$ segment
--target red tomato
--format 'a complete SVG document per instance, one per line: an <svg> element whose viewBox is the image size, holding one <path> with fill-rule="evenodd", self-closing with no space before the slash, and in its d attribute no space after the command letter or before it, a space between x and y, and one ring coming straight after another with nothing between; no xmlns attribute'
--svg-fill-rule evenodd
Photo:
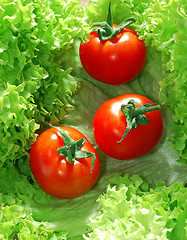
<svg viewBox="0 0 187 240"><path fill-rule="evenodd" d="M145 63L146 57L146 48L144 42L138 38L138 36L135 31L125 27L123 31L119 33L116 38L105 40L100 40L96 32L91 32L89 38L88 42L80 45L80 51L79 49L80 59L83 67L88 74L95 79L108 84L116 85L128 82L135 78L139 74L143 67ZM117 24L113 24L114 27L118 26Z"/></svg>
<svg viewBox="0 0 187 240"><path fill-rule="evenodd" d="M132 99L137 103L143 104L152 103L149 99L141 95L135 94L125 94L109 100L103 103L99 108L96 113L94 117L93 124L93 130L96 141L99 147L104 153L113 158L121 160L125 160L137 158L147 154L151 152L155 147L158 143L161 137L163 129L163 124L162 117L159 110L155 110L150 112L145 113L146 119L147 117L149 122L145 125L138 125L135 129L131 129L129 132L121 142L120 141L125 132L127 125L127 119L124 115L121 109L122 104L126 104ZM135 108L138 109L139 104L135 104Z"/></svg>
<svg viewBox="0 0 187 240"><path fill-rule="evenodd" d="M61 127L72 139L77 141L82 138L86 140L86 141L80 151L85 151L89 152L94 153L96 157L94 167L91 173L91 167L92 157L89 157L80 159L76 159L73 163L69 163L66 159L66 157L61 156L57 153L57 149L64 146L64 141L61 135L57 129L51 128L45 131L38 136L36 140L32 146L30 153L30 164L31 170L37 182L42 189L47 193L55 197L60 198L66 199L73 198L77 197L87 192L95 183L99 175L100 168L100 164L99 159L97 153L92 145L84 135L77 130L73 128L69 127Z"/></svg>

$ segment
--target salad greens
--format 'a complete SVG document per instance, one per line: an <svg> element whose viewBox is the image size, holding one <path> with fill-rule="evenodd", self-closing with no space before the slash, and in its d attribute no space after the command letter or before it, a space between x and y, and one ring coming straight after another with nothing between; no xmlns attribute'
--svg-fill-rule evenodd
<svg viewBox="0 0 187 240"><path fill-rule="evenodd" d="M82 8L77 0L71 2L58 0L52 1L30 0L26 1L2 0L0 6L0 17L2 20L0 26L0 100L1 104L0 123L0 128L1 134L0 139L2 143L0 149L0 167L5 161L18 159L26 154L34 140L33 135L36 129L39 129L41 125L49 121L56 124L72 107L69 101L73 92L76 90L77 82L70 74L71 69L63 69L58 62L58 58L63 57L63 49L69 49L76 39L83 39L83 35L88 26L85 22Z"/></svg>
<svg viewBox="0 0 187 240"><path fill-rule="evenodd" d="M111 86L96 81L88 76L84 71L80 63L78 52L80 41L86 41L90 30L90 23L105 20L108 6L108 0L92 0L84 9L78 0L2 0L0 4L0 16L2 20L0 26L0 129L1 133L0 158L1 177L0 182L0 239L72 239L102 239L103 234L116 232L130 238L131 232L137 230L145 239L156 239L154 232L157 228L160 239L184 240L187 233L185 218L186 214L186 189L182 184L187 181L186 123L186 91L186 79L185 56L187 45L185 38L186 26L186 6L184 0L125 0L118 0L112 1L113 20L117 23L129 17L136 17L136 22L132 26L146 43L147 47L147 61L144 69L138 77L130 83L119 86ZM144 95L154 101L162 104L162 114L164 122L164 133L160 143L153 152L142 158L129 161L119 161L109 158L97 148L101 161L101 171L98 183L86 194L78 198L70 200L56 199L44 193L36 183L31 173L28 161L30 148L39 131L45 128L48 123L70 125L80 130L96 146L92 132L92 119L98 107L107 99L126 93L133 93ZM144 223L141 217L143 213L152 223L152 228L139 229ZM123 205L127 210L129 215L124 215L120 218L120 209ZM114 211L111 217L104 213L106 208ZM115 172L128 173L131 177L121 177ZM117 228L108 231L113 220ZM119 196L122 200L119 206L112 203L118 201ZM161 181L165 181L161 186L157 183ZM148 181L153 188L148 187Z"/></svg>
<svg viewBox="0 0 187 240"><path fill-rule="evenodd" d="M130 239L134 240L151 239L184 239L187 235L187 228L185 220L187 212L187 203L182 200L187 198L187 192L182 183L176 183L167 188L164 183L157 183L156 187L150 188L149 184L136 174L130 177L126 175L122 177L118 173L109 180L110 184L108 185L106 193L100 195L97 201L100 205L99 211L96 217L90 219L89 225L92 230L85 239L90 239L97 240L101 239L105 240L112 239Z"/></svg>

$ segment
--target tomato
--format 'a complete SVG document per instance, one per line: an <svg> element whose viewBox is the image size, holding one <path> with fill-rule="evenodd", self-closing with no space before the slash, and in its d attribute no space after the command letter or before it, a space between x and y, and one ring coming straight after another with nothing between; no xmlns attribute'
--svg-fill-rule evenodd
<svg viewBox="0 0 187 240"><path fill-rule="evenodd" d="M70 127L61 127L57 129L52 127L52 128L46 130L39 135L36 140L33 144L31 148L30 154L30 158L29 162L32 173L40 187L47 193L55 197L64 199L68 199L77 197L85 193L92 188L98 178L100 169L100 165L99 158L96 151L92 145L86 137L82 133L75 129ZM77 147L79 151L76 152L78 157L80 153L83 153L83 158L77 159L75 154L69 155L70 153L66 149L73 146L72 142L76 142L75 150ZM61 156L59 151L64 151L68 156ZM66 134L65 138L58 129L62 129L64 134ZM95 162L92 168L92 161L94 156L95 158ZM76 158L70 164L69 160L73 160L71 159ZM85 157L87 153L89 157ZM64 148L62 147L67 146Z"/></svg>
<svg viewBox="0 0 187 240"><path fill-rule="evenodd" d="M93 129L94 135L96 142L101 150L106 154L111 157L116 159L123 160L134 159L145 155L151 152L159 142L162 134L163 128L163 123L161 114L159 110L156 110L160 108L154 105L149 99L141 95L135 94L126 94L108 100L101 105L97 111L94 117L93 122ZM149 109L144 114L136 115L145 109ZM133 107L135 111L132 111Z"/></svg>
<svg viewBox="0 0 187 240"><path fill-rule="evenodd" d="M136 32L129 28L125 27L123 31L119 32L117 36L114 38L106 40L100 40L97 32L91 32L89 37L89 41L85 43L80 45L79 53L81 62L83 67L88 74L93 78L97 80L108 84L115 85L126 83L134 79L140 72L143 68L146 58L146 48L143 40L140 40ZM118 26L118 24L113 24L114 28Z"/></svg>

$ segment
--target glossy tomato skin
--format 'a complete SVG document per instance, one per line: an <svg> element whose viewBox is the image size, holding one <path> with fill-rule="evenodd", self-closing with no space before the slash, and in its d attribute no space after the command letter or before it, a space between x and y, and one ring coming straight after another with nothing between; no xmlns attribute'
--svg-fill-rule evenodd
<svg viewBox="0 0 187 240"><path fill-rule="evenodd" d="M73 128L69 127L61 127L72 139L77 140L83 137L86 141L81 150L92 152L95 154L96 158L93 170L91 173L91 157L86 158L77 160L73 163L69 163L64 157L60 156L57 152L57 148L64 146L63 140L60 134L57 129L53 128L48 129L39 135L34 143L31 148L30 155L30 164L31 170L37 182L42 189L47 193L55 197L65 199L69 199L77 197L85 193L92 188L96 181L99 175L100 167L100 163L99 158L96 151L92 145L84 135L77 130Z"/></svg>
<svg viewBox="0 0 187 240"><path fill-rule="evenodd" d="M81 62L83 67L88 74L95 79L108 84L115 85L123 84L132 80L138 75L143 68L146 60L146 48L143 40L140 40L136 32L128 28L124 28L122 32L118 33L117 37L107 40L100 40L96 32L91 32L89 38L88 42L80 45L79 53ZM114 23L114 27L118 26Z"/></svg>
<svg viewBox="0 0 187 240"><path fill-rule="evenodd" d="M145 114L145 116L149 119L149 123L145 125L138 125L136 129L131 129L122 142L119 142L123 135L125 131L127 125L126 118L123 114L121 110L121 104L127 104L131 98L138 103L144 104L148 103L152 103L149 99L141 95L135 94L125 94L112 99L108 100L101 105L97 111L94 117L93 124L93 130L95 139L99 147L104 153L113 158L121 160L125 160L134 159L145 155L151 152L156 146L159 142L162 134L163 128L163 123L161 114L159 110L152 111ZM136 107L138 106L136 103Z"/></svg>

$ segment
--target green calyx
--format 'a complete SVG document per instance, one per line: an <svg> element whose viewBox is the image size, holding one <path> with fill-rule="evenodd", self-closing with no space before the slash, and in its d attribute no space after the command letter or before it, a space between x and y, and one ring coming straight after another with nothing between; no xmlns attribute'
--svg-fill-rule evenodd
<svg viewBox="0 0 187 240"><path fill-rule="evenodd" d="M61 156L65 157L66 159L69 163L73 163L76 159L81 159L85 158L92 157L91 168L91 172L92 172L94 165L96 157L94 153L81 150L86 141L84 138L82 138L76 141L73 139L68 135L66 133L62 128L54 126L52 126L52 127L57 129L62 137L63 138L64 146L57 149L58 154Z"/></svg>
<svg viewBox="0 0 187 240"><path fill-rule="evenodd" d="M125 117L126 117L127 125L125 132L121 139L118 143L122 142L131 129L135 129L138 125L138 124L145 125L148 123L149 123L149 119L144 115L145 113L153 111L158 110L160 109L160 105L158 105L150 106L154 104L153 103L149 103L142 105L140 103L136 103L135 101L131 99L127 104L123 104L121 107L121 109ZM138 108L137 106L136 108L135 103L140 105Z"/></svg>
<svg viewBox="0 0 187 240"><path fill-rule="evenodd" d="M114 29L113 24L111 10L111 0L110 0L107 17L107 20L103 22L97 22L93 23L92 27L99 27L92 30L97 33L100 40L106 40L114 38L118 35L119 32L123 31L124 27L125 27L130 24L136 21L135 20L133 17L129 18L128 19L124 21L116 27Z"/></svg>

